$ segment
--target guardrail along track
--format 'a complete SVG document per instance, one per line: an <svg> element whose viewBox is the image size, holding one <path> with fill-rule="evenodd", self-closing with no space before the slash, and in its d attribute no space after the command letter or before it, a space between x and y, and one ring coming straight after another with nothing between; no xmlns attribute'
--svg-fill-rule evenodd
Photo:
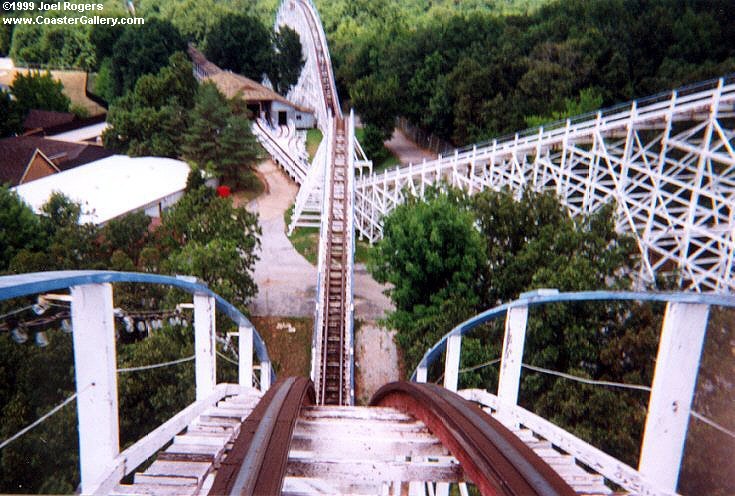
<svg viewBox="0 0 735 496"><path fill-rule="evenodd" d="M314 403L314 392L312 382L305 378L291 377L278 382L270 389L243 423L230 453L221 463L209 493L213 495L230 494L280 494L284 480L293 430L303 405Z"/></svg>
<svg viewBox="0 0 735 496"><path fill-rule="evenodd" d="M516 495L559 495L574 496L575 492L550 466L508 429L472 404L455 393L436 385L405 382L395 382L382 387L371 399L371 405L390 407L409 414L424 422L430 430L459 461L467 475L483 494Z"/></svg>
<svg viewBox="0 0 735 496"><path fill-rule="evenodd" d="M318 383L319 404L341 405L350 403L350 353L346 348L346 315L348 265L347 240L351 227L347 225L346 215L348 206L347 175L347 149L344 120L338 118L335 122L335 138L332 157L330 196L331 200L328 204L327 242L326 246L325 289L323 296L324 317L321 332L321 369Z"/></svg>

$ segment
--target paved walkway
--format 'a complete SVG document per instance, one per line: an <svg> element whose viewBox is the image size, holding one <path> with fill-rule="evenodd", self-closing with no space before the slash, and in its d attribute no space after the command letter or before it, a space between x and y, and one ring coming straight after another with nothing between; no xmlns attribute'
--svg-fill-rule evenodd
<svg viewBox="0 0 735 496"><path fill-rule="evenodd" d="M279 316L314 317L316 286L316 267L312 265L295 250L285 234L284 212L294 201L298 188L270 159L261 163L258 167L259 174L268 184L265 192L248 204L248 209L259 213L262 230L260 260L255 264L254 277L259 289L258 294L251 305L252 314L258 316ZM375 320L383 317L385 310L391 307L390 300L382 293L385 287L374 281L362 264L356 264L354 274L355 318L360 319Z"/></svg>
<svg viewBox="0 0 735 496"><path fill-rule="evenodd" d="M403 131L396 127L390 140L385 142L385 146L398 157L401 163L405 165L410 163L415 164L421 163L425 158L427 161L437 158L437 155L427 150L421 148L407 137Z"/></svg>
<svg viewBox="0 0 735 496"><path fill-rule="evenodd" d="M254 277L259 289L256 297L251 306L251 313L258 316L313 316L316 278L316 269L293 248L285 233L284 213L294 201L298 188L270 159L257 166L261 176L267 183L267 190L248 205L248 209L259 213L262 230L261 248L258 254L260 258L255 264Z"/></svg>

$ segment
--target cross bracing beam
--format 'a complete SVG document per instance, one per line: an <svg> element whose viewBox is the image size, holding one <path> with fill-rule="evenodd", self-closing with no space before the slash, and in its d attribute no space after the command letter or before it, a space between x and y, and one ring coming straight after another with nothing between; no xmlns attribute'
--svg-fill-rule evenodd
<svg viewBox="0 0 735 496"><path fill-rule="evenodd" d="M436 160L360 177L356 182L356 229L362 237L374 242L382 237L382 217L404 201L407 194L423 196L427 187L442 181L473 194L488 189L509 188L519 195L524 188L554 191L573 216L586 215L611 202L615 203L617 229L634 237L642 257L639 278L641 284L653 281L658 274L676 268L683 288L699 291L732 292L735 288L732 272L735 247L735 142L735 76L729 76L574 119L463 149Z"/></svg>

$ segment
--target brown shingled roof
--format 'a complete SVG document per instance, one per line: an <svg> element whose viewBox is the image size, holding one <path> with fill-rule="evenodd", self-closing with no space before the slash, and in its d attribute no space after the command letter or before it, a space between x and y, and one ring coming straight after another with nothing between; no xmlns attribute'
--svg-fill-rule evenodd
<svg viewBox="0 0 735 496"><path fill-rule="evenodd" d="M10 183L11 186L18 186L36 150L39 150L61 170L66 170L113 155L111 151L97 145L72 143L33 136L18 136L0 140L0 184Z"/></svg>
<svg viewBox="0 0 735 496"><path fill-rule="evenodd" d="M217 73L222 72L222 69L210 61L199 51L190 43L187 48L187 52L194 65L199 67L202 71L208 75L212 75Z"/></svg>
<svg viewBox="0 0 735 496"><path fill-rule="evenodd" d="M223 94L228 98L240 97L247 102L270 101L278 101L304 112L311 112L311 110L297 105L270 89L244 76L228 71L222 71L213 75L206 77L205 80L212 81Z"/></svg>
<svg viewBox="0 0 735 496"><path fill-rule="evenodd" d="M76 117L73 113L65 112L60 112L44 110L32 109L29 112L24 121L23 126L26 131L40 129L46 129L75 121Z"/></svg>
<svg viewBox="0 0 735 496"><path fill-rule="evenodd" d="M198 67L205 75L204 80L213 82L226 97L231 99L237 97L241 98L247 102L272 101L278 101L303 112L312 112L314 110L297 105L274 91L251 79L228 70L224 70L208 60L205 55L196 49L193 45L189 43L187 51L194 65Z"/></svg>

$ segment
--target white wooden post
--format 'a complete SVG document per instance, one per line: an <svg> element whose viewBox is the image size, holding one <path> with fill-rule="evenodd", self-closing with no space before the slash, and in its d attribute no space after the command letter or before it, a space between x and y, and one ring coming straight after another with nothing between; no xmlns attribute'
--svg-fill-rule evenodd
<svg viewBox="0 0 735 496"><path fill-rule="evenodd" d="M239 325L238 338L238 346L239 350L238 361L238 381L240 386L253 387L253 328Z"/></svg>
<svg viewBox="0 0 735 496"><path fill-rule="evenodd" d="M668 303L660 339L638 470L665 492L676 492L680 466L682 459L690 413L708 318L709 306L701 304L677 303Z"/></svg>
<svg viewBox="0 0 735 496"><path fill-rule="evenodd" d="M458 333L449 335L447 342L445 357L444 388L453 391L457 391L461 348L461 342L462 338L461 334Z"/></svg>
<svg viewBox="0 0 735 496"><path fill-rule="evenodd" d="M428 374L427 366L424 360L422 359L417 368L416 378L416 382L421 383L426 383Z"/></svg>
<svg viewBox="0 0 735 496"><path fill-rule="evenodd" d="M260 384L262 392L265 392L270 388L271 384L271 363L268 361L262 361L260 365Z"/></svg>
<svg viewBox="0 0 735 496"><path fill-rule="evenodd" d="M108 473L115 457L119 454L119 437L116 354L112 289L111 284L89 284L71 287L71 315L73 327L73 342L77 398L81 487L82 494L90 494Z"/></svg>
<svg viewBox="0 0 735 496"><path fill-rule="evenodd" d="M499 377L498 392L498 417L503 420L512 421L512 412L517 404L519 391L520 379L528 313L528 307L524 305L509 308L506 316L502 355Z"/></svg>
<svg viewBox="0 0 735 496"><path fill-rule="evenodd" d="M214 298L204 294L194 294L194 301L195 360L196 400L206 399L214 390L216 383L215 310L216 303Z"/></svg>

